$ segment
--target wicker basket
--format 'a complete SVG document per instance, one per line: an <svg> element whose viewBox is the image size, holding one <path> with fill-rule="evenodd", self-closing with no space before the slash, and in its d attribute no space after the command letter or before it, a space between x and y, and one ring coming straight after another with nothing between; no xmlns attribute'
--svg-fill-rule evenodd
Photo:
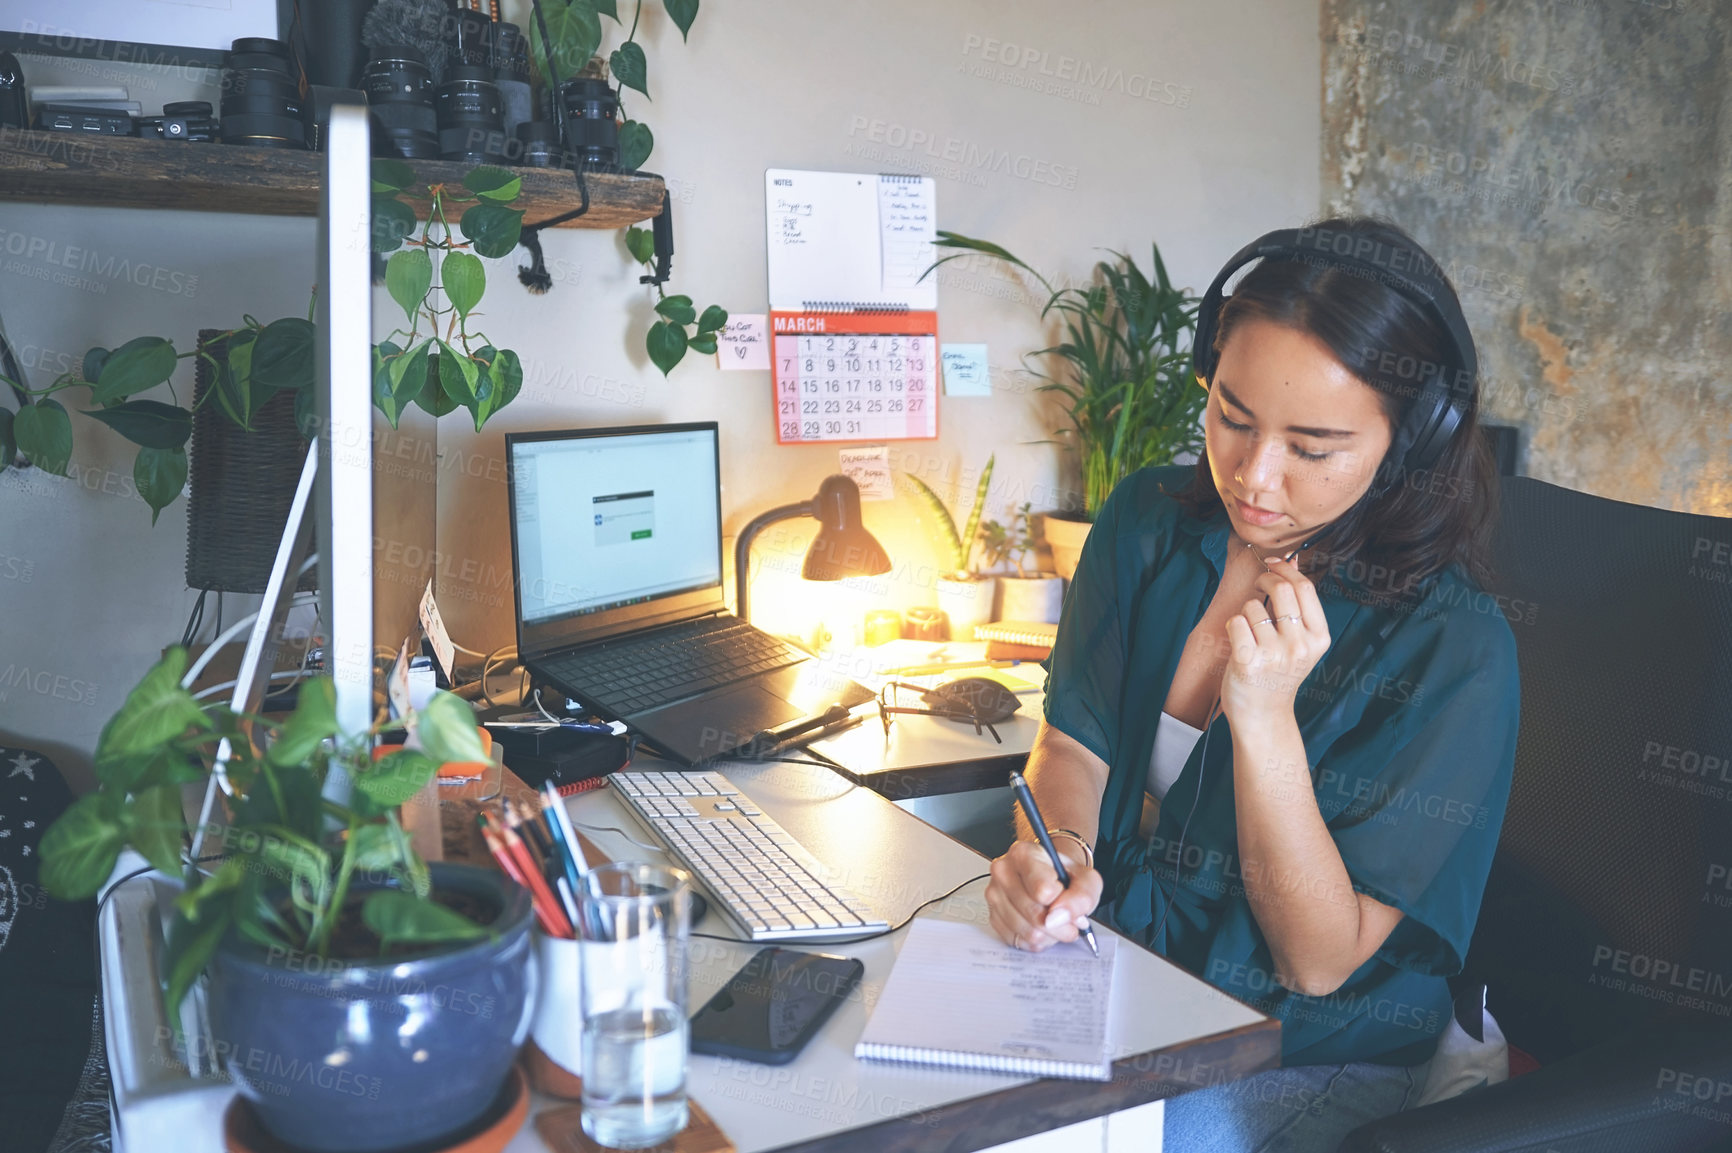
<svg viewBox="0 0 1732 1153"><path fill-rule="evenodd" d="M189 451L190 488L185 581L189 587L224 592L261 593L265 590L303 465L307 444L295 427L293 392L277 392L254 415L250 433L235 425L215 403L205 403L205 395L216 383L209 363L199 357L195 377L195 411ZM200 330L200 344L222 359L221 330ZM317 589L315 568L300 578L299 590Z"/></svg>

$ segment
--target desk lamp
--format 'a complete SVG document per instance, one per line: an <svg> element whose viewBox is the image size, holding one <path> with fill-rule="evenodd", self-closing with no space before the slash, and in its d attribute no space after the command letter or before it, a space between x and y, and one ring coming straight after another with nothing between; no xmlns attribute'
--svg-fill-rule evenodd
<svg viewBox="0 0 1732 1153"><path fill-rule="evenodd" d="M736 545L737 616L743 621L749 621L749 567L751 543L762 529L778 521L808 516L818 518L822 524L805 555L802 572L804 580L835 581L853 576L882 574L892 567L886 551L862 524L859 489L852 479L841 474L826 477L812 500L775 507L753 519L740 532Z"/></svg>

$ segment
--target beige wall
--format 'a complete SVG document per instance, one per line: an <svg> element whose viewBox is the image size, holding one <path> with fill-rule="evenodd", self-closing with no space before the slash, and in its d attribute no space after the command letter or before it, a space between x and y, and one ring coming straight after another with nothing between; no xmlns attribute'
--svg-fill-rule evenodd
<svg viewBox="0 0 1732 1153"><path fill-rule="evenodd" d="M656 4L643 10L653 103L629 103L658 137L649 168L670 176L678 237L672 290L743 313L765 310L763 171L766 167L928 172L937 178L939 227L995 238L1056 278L1085 276L1098 248L1126 249L1144 260L1157 239L1176 279L1199 290L1226 256L1258 231L1304 221L1319 205L1320 66L1316 7L1246 0L1208 5L1133 2L820 4L761 2L705 6L686 46ZM555 289L537 298L515 285L516 257L492 263L484 326L496 345L518 349L527 368L524 394L478 436L462 411L440 421L440 597L456 640L487 650L512 640L502 435L511 430L702 420L721 422L726 534L769 505L810 495L837 463L835 448L775 446L767 373L724 373L694 355L665 381L640 351L652 303L616 234L559 230L543 237ZM161 646L178 638L193 596L183 589L184 501L167 511L156 529L136 496L109 494L130 471L130 446L76 415L77 479L0 476L0 671L26 669L97 686L88 704L54 680L0 685L0 732L84 749ZM75 358L88 346L155 331L187 342L199 326L237 322L243 310L267 319L303 309L312 273L311 221L5 205L0 228L63 245L81 245L198 277L193 293L111 279L98 290L38 280L45 259L0 259L0 312L16 345ZM994 396L944 400L938 441L892 443L892 461L950 493L996 452L999 464L987 512L1002 519L1016 503L1054 508L1075 485L1055 447L1039 444L1054 424L1018 357L1046 342L1026 293L991 268L969 267L940 279L941 339L989 344ZM840 594L848 624L869 605L931 603L929 539L906 499L867 506L866 518L904 568L897 577ZM753 596L764 624L805 631L816 606L799 606L767 554L803 548L801 535L770 536ZM184 76L150 76L146 104L195 95ZM1067 78L1085 67L1105 84L1079 92ZM1009 168L968 166L967 158L1009 155ZM48 78L56 66L30 59L30 78ZM94 79L85 65L70 65L62 79Z"/></svg>

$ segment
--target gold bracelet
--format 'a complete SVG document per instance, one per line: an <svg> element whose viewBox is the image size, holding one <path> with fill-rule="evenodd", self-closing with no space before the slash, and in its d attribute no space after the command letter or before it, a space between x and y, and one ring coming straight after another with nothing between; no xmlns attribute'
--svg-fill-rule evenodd
<svg viewBox="0 0 1732 1153"><path fill-rule="evenodd" d="M1077 832L1061 827L1049 827L1046 831L1049 837L1056 836L1064 836L1075 840L1083 849L1087 858L1085 867L1093 869L1093 849L1086 840Z"/></svg>

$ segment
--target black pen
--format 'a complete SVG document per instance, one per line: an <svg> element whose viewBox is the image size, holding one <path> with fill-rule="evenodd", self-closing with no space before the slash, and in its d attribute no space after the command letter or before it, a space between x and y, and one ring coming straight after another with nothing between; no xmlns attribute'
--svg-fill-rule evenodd
<svg viewBox="0 0 1732 1153"><path fill-rule="evenodd" d="M1026 817L1054 866L1058 880L1067 889L1071 882L1066 869L1047 831L1034 799L1021 773L1013 770L1010 774L1010 785L1018 801L1022 804ZM1079 923L1080 932L1094 955L1098 958L1099 954L1098 946L1089 921L1084 917Z"/></svg>

